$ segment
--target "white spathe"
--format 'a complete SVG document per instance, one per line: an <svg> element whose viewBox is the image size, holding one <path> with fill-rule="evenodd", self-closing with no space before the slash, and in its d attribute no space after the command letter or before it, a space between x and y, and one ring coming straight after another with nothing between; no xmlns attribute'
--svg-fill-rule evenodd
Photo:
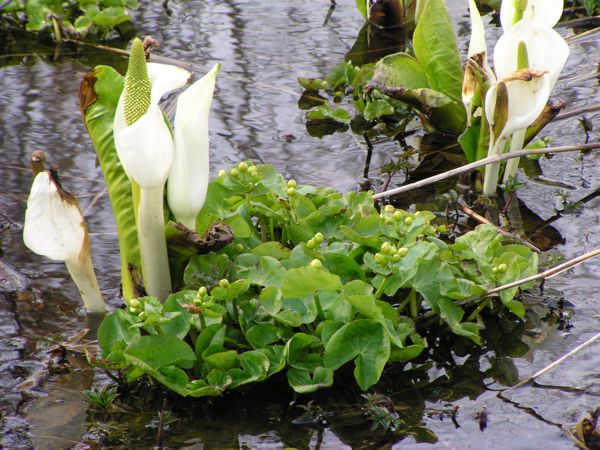
<svg viewBox="0 0 600 450"><path fill-rule="evenodd" d="M78 256L84 243L85 235L84 220L78 206L64 201L59 194L57 186L46 171L42 171L35 177L27 203L23 232L23 239L26 246L35 253L56 261L64 261Z"/></svg>
<svg viewBox="0 0 600 450"><path fill-rule="evenodd" d="M539 25L549 28L554 27L561 17L563 12L564 4L564 0L528 0L523 16L523 19L533 18ZM523 0L503 0L501 5L500 14L500 18L503 29L506 33L515 23L514 21L515 15L515 3L525 1Z"/></svg>
<svg viewBox="0 0 600 450"><path fill-rule="evenodd" d="M106 307L94 272L85 222L77 201L59 188L48 172L42 170L35 177L28 200L23 229L23 239L26 246L35 253L57 261L64 261L68 270L80 293L85 307L89 312L100 313L105 312Z"/></svg>
<svg viewBox="0 0 600 450"><path fill-rule="evenodd" d="M524 44L527 50L528 68L548 72L551 91L559 76L559 75L567 60L569 53L569 47L565 40L553 29L539 25L529 18L519 22L499 38L494 49L494 66L498 79L507 77L518 69L518 55L520 42Z"/></svg>
<svg viewBox="0 0 600 450"><path fill-rule="evenodd" d="M484 72L483 76L487 78L486 84L491 84L495 83L495 76L489 65L485 35L485 31L482 19L474 0L469 0L469 8L471 23L471 32L468 53L469 60L466 65L462 88L462 101L465 106L467 114L467 125L470 124L475 95L479 79L484 78L476 76L476 71Z"/></svg>
<svg viewBox="0 0 600 450"><path fill-rule="evenodd" d="M185 85L191 74L187 71L175 66L160 64L148 63L148 75L152 86L150 107L146 113L130 126L126 125L124 108L125 90L121 94L115 114L114 127L115 144L120 161L127 175L143 188L150 188L160 186L166 182L173 159L174 145L169 127L158 104L162 97L166 94Z"/></svg>
<svg viewBox="0 0 600 450"><path fill-rule="evenodd" d="M549 77L547 73L539 72L535 72L531 75L525 75L533 71L525 69L517 72L501 81L506 85L508 96L508 107L507 120L498 136L494 137L498 141L508 137L521 128L525 128L532 124L542 111L547 103L550 92ZM485 102L485 113L490 126L494 126L494 114L496 107L498 84L494 84L487 92Z"/></svg>
<svg viewBox="0 0 600 450"><path fill-rule="evenodd" d="M167 189L167 198L169 207L174 214L178 222L194 231L196 217L205 202L209 178L209 137L208 126L209 116L217 75L221 64L216 64L209 72L183 92L178 98L175 119L175 153L168 180Z"/></svg>

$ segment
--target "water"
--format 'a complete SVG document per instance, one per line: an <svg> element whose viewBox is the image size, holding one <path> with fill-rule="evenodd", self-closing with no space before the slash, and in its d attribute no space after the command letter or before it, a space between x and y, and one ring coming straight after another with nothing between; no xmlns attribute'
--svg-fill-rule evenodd
<svg viewBox="0 0 600 450"><path fill-rule="evenodd" d="M559 427L570 427L599 404L600 386L597 369L600 347L592 346L538 380L548 388L530 387L506 392L502 400L494 391L534 373L597 332L600 315L597 299L600 260L592 260L547 282L545 292L532 298L527 322L517 324L501 318L488 320L487 347L478 351L460 339L433 352L433 362L425 366L392 367L373 391L389 397L403 422L396 437L372 431L365 415L366 400L349 379L339 378L334 389L295 398L280 380L219 399L186 402L169 396L165 443L172 448L281 448L419 447L452 448L574 448L574 444ZM32 254L21 243L22 221L31 179L27 168L32 150L44 148L49 160L60 163L65 186L79 197L91 230L94 259L101 287L113 305L118 305L119 273L115 229L102 177L80 118L77 95L80 76L96 64L125 65L119 56L89 48L74 56L68 46L58 49L43 43L27 41L20 36L17 41L8 38L0 62L0 151L2 155L0 205L1 264L0 269L0 422L5 447L65 448L90 440L115 446L151 447L156 441L157 411L161 410L163 395L122 394L118 410L106 415L84 403L81 391L107 379L103 373L90 369L83 358L48 350L53 341L69 339L85 328L93 330L98 324L82 313L76 289L66 276L65 267ZM273 164L286 175L304 183L332 185L341 190L355 189L362 181L366 152L360 138L346 131L319 139L308 136L303 112L296 107L301 92L296 77L322 77L352 49L363 21L351 2L340 2L327 26L321 26L329 5L326 1L265 2L230 0L169 2L173 15L166 15L159 2L147 2L135 16L140 35L151 34L164 44L160 54L208 67L217 61L222 63L211 119L211 173L243 158ZM573 258L600 245L600 214L594 194L600 185L599 157L593 153L581 156L573 153L541 161L546 176L573 185L572 191L531 182L519 194L527 228L538 233L551 253ZM562 78L567 79L593 70L599 54L598 35L571 43L571 56ZM554 95L567 101L569 109L597 104L597 83L589 81L559 83ZM584 137L575 118L554 123L544 131L558 146L582 142ZM381 183L377 168L400 152L398 145L389 141L376 146L369 175ZM465 51L468 28L465 5L457 0L449 2ZM434 188L399 199L402 204L435 202ZM568 202L591 197L579 210L566 214L555 213L565 194ZM485 405L489 417L483 433L477 416ZM547 308L562 299L567 302L567 309ZM310 399L317 418L304 414ZM455 426L450 416L454 406L459 406ZM564 37L574 36L573 29L561 28ZM490 42L499 30L488 31ZM439 441L428 444L433 432Z"/></svg>

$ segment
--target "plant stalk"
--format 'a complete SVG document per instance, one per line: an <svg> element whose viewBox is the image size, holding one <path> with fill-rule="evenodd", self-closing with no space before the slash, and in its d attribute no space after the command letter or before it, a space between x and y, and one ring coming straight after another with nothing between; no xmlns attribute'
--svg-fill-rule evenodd
<svg viewBox="0 0 600 450"><path fill-rule="evenodd" d="M103 299L95 274L91 258L91 253L89 243L86 237L82 250L77 258L69 259L65 261L66 266L83 299L84 305L89 312L94 313L104 313L106 310L106 305Z"/></svg>
<svg viewBox="0 0 600 450"><path fill-rule="evenodd" d="M518 130L514 133L511 139L510 149L509 152L513 152L522 148L525 142L526 128ZM514 177L517 171L519 164L520 158L516 157L507 161L504 173L503 180L504 184L508 181L510 177Z"/></svg>
<svg viewBox="0 0 600 450"><path fill-rule="evenodd" d="M137 217L137 225L144 286L148 295L153 296L164 302L171 290L171 284L165 231L163 203L163 184L157 187L147 188L140 187L140 202Z"/></svg>

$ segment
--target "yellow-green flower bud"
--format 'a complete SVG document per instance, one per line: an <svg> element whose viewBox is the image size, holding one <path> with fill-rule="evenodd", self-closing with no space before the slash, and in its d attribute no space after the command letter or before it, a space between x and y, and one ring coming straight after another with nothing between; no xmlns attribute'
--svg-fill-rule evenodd
<svg viewBox="0 0 600 450"><path fill-rule="evenodd" d="M218 173L218 177L222 178L225 177L226 173L227 172L223 169L220 169Z"/></svg>
<svg viewBox="0 0 600 450"><path fill-rule="evenodd" d="M312 238L307 241L306 246L309 249L314 249L316 246L316 241Z"/></svg>
<svg viewBox="0 0 600 450"><path fill-rule="evenodd" d="M400 256L400 257L404 257L408 252L409 251L408 248L404 247L402 247L397 250L396 254Z"/></svg>
<svg viewBox="0 0 600 450"><path fill-rule="evenodd" d="M238 166L240 172L242 173L246 173L248 170L248 165L247 163L243 161L244 162L240 162Z"/></svg>
<svg viewBox="0 0 600 450"><path fill-rule="evenodd" d="M297 183L294 179L290 179L287 183L288 188L295 188L297 187Z"/></svg>
<svg viewBox="0 0 600 450"><path fill-rule="evenodd" d="M393 205L389 205L389 204L385 206L384 211L387 213L393 213L395 211L395 207Z"/></svg>
<svg viewBox="0 0 600 450"><path fill-rule="evenodd" d="M413 221L413 218L409 216L405 218L404 223L407 225L411 225Z"/></svg>
<svg viewBox="0 0 600 450"><path fill-rule="evenodd" d="M296 192L295 188L291 187L290 186L287 190L287 195L290 197L294 196L296 193Z"/></svg>
<svg viewBox="0 0 600 450"><path fill-rule="evenodd" d="M381 253L385 254L389 254L392 253L392 245L388 242L387 241L383 243L380 248Z"/></svg>
<svg viewBox="0 0 600 450"><path fill-rule="evenodd" d="M381 253L376 253L374 257L374 258L376 262L377 263L381 265L385 264L387 261L387 260L386 256Z"/></svg>
<svg viewBox="0 0 600 450"><path fill-rule="evenodd" d="M310 263L310 267L314 268L315 269L320 269L322 268L322 264L320 260L318 259L313 259Z"/></svg>
<svg viewBox="0 0 600 450"><path fill-rule="evenodd" d="M314 239L317 244L319 244L323 243L324 239L324 235L320 232L319 232L315 234Z"/></svg>
<svg viewBox="0 0 600 450"><path fill-rule="evenodd" d="M197 296L201 298L202 297L206 296L208 292L206 287L203 286L198 289L198 291Z"/></svg>
<svg viewBox="0 0 600 450"><path fill-rule="evenodd" d="M235 251L238 253L242 253L244 250L244 246L241 244L239 243L235 245Z"/></svg>
<svg viewBox="0 0 600 450"><path fill-rule="evenodd" d="M497 271L501 273L505 272L507 269L507 264L503 263L497 266Z"/></svg>
<svg viewBox="0 0 600 450"><path fill-rule="evenodd" d="M219 282L219 286L222 288L227 288L229 285L229 281L226 279L221 279Z"/></svg>
<svg viewBox="0 0 600 450"><path fill-rule="evenodd" d="M240 174L239 173L238 169L234 167L235 168L232 168L230 172L231 176L236 177Z"/></svg>
<svg viewBox="0 0 600 450"><path fill-rule="evenodd" d="M395 211L393 215L393 220L398 222L402 219L403 215L401 211Z"/></svg>
<svg viewBox="0 0 600 450"><path fill-rule="evenodd" d="M141 304L141 302L137 299L133 299L129 301L129 304L130 308L136 309L140 308Z"/></svg>

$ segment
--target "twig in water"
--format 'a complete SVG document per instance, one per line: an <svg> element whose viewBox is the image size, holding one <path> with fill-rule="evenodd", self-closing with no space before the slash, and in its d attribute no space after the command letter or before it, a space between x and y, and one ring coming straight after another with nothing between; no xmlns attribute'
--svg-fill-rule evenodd
<svg viewBox="0 0 600 450"><path fill-rule="evenodd" d="M595 335L563 356L534 374L511 387L508 389L514 389L519 388L525 385L534 380L538 377L544 374L560 364L569 358L600 339L600 332Z"/></svg>
<svg viewBox="0 0 600 450"><path fill-rule="evenodd" d="M515 158L538 154L557 153L590 150L600 148L600 141L587 144L570 146L553 147L540 149L525 150L525 149L504 154L491 156L480 160L422 180L393 189L381 192L372 196L374 200L402 193L434 183L489 164Z"/></svg>
<svg viewBox="0 0 600 450"><path fill-rule="evenodd" d="M481 223L491 225L495 227L497 232L508 238L528 247L533 251L537 253L541 253L541 250L531 243L524 239L518 236L512 234L498 226L493 223L470 208L464 203L460 203L461 208L463 212L471 217L477 221Z"/></svg>
<svg viewBox="0 0 600 450"><path fill-rule="evenodd" d="M161 410L159 414L159 421L157 433L157 439L155 448L162 450L164 447L164 419L166 407L166 399L163 399Z"/></svg>
<svg viewBox="0 0 600 450"><path fill-rule="evenodd" d="M563 120L582 115L585 113L594 112L600 110L600 105L597 104L592 106L566 111L563 113L558 115L556 119L554 120Z"/></svg>
<svg viewBox="0 0 600 450"><path fill-rule="evenodd" d="M366 179L370 178L369 177L370 166L373 150L373 146L366 132L364 134L363 132L363 137L366 143L367 147L367 156L365 162L363 176Z"/></svg>
<svg viewBox="0 0 600 450"><path fill-rule="evenodd" d="M337 5L336 0L331 0L329 9L322 26L326 26L330 19Z"/></svg>

